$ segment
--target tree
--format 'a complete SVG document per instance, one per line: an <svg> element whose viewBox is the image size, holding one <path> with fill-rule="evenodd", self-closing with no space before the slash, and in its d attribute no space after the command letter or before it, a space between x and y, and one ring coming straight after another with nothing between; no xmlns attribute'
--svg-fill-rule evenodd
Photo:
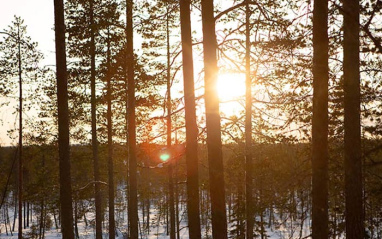
<svg viewBox="0 0 382 239"><path fill-rule="evenodd" d="M205 74L204 78L205 86L205 94L204 94L206 114L207 140L210 190L212 217L212 234L214 239L227 239L227 222L225 204L224 168L223 163L220 120L219 105L219 101L216 88L218 68L216 55L217 47L215 31L214 6L213 0L202 0L202 18L203 34L204 68Z"/></svg>
<svg viewBox="0 0 382 239"><path fill-rule="evenodd" d="M250 17L251 13L250 11L249 0L245 0L246 6L246 19L245 23L246 27L246 53L245 57L246 77L246 90L245 99L246 97L245 105L246 109L245 110L245 170L245 202L246 224L246 238L253 238L253 227L254 223L253 216L254 218L253 209L253 178L253 166L251 150L252 150L252 88L252 84L250 72L251 72L250 66L251 62L250 54L251 52L250 29Z"/></svg>
<svg viewBox="0 0 382 239"><path fill-rule="evenodd" d="M111 74L111 64L110 34L108 30L107 41L107 71L106 75L107 81L107 128L108 135L107 137L108 151L108 175L109 209L109 239L115 239L115 217L114 212L115 208L114 203L114 174L113 151L113 137L112 114L112 97Z"/></svg>
<svg viewBox="0 0 382 239"><path fill-rule="evenodd" d="M360 86L360 61L359 50L360 44L359 40L360 18L360 8L358 0L347 0L343 2L344 20L344 41L343 45L344 49L343 63L344 81L344 120L345 164L345 195L346 207L345 211L346 229L346 238L351 239L356 239L364 238L363 191L361 143L361 136L360 105L361 101Z"/></svg>
<svg viewBox="0 0 382 239"><path fill-rule="evenodd" d="M57 86L58 116L59 138L59 159L60 181L60 196L61 218L61 229L63 238L74 239L73 226L72 190L71 183L69 136L69 118L67 80L66 57L65 36L64 7L63 0L55 0L54 4L55 10L55 26L56 62Z"/></svg>
<svg viewBox="0 0 382 239"><path fill-rule="evenodd" d="M329 79L328 58L328 50L329 46L328 37L328 0L314 0L313 21L313 47L314 51L313 56L313 108L312 131L312 237L315 239L321 239L328 238L328 83Z"/></svg>
<svg viewBox="0 0 382 239"><path fill-rule="evenodd" d="M101 183L99 147L99 139L98 132L102 130L99 123L102 115L96 112L102 112L103 108L99 106L100 86L99 81L104 79L107 85L108 70L107 55L102 50L108 48L107 42L116 40L116 30L109 34L108 30L110 30L112 24L118 25L120 23L116 19L119 15L115 1L97 0L88 1L78 0L71 0L67 2L69 43L69 56L74 58L74 62L73 66L70 70L70 76L76 80L72 82L71 95L74 102L73 107L75 110L71 117L76 123L72 129L73 134L77 136L80 141L88 140L88 132L84 131L84 126L90 123L91 127L91 141L93 153L94 186L96 217L96 230L97 238L101 237L102 233L102 198L100 184ZM90 119L88 118L89 114L86 110L90 105L91 110ZM103 68L95 62L106 62ZM87 90L90 83L90 98ZM112 39L107 40L109 35L112 35ZM104 117L107 118L107 112Z"/></svg>
<svg viewBox="0 0 382 239"><path fill-rule="evenodd" d="M13 92L16 84L8 79L17 76L18 78L19 100L18 115L19 113L18 156L18 214L19 218L18 233L18 238L21 239L23 235L22 232L23 227L22 224L23 220L22 216L23 190L23 115L24 99L30 97L32 91L27 92L27 97L23 91L23 85L26 84L32 85L33 79L37 79L43 71L37 65L42 58L42 54L36 49L37 43L32 43L30 37L26 35L26 27L23 20L19 17L15 17L9 30L0 33L8 35L7 36L0 46L0 51L2 54L0 61L0 92L3 96L7 96ZM27 105L27 109L31 106Z"/></svg>
<svg viewBox="0 0 382 239"><path fill-rule="evenodd" d="M201 239L199 202L198 167L198 157L197 153L198 149L198 132L196 120L195 95L194 84L194 71L193 62L191 28L190 9L191 5L190 0L180 0L180 12L181 28L182 46L183 72L185 109L186 139L186 153L187 175L187 209L189 232L189 237L192 239Z"/></svg>
<svg viewBox="0 0 382 239"><path fill-rule="evenodd" d="M96 29L94 18L94 0L90 0L90 6L89 10L90 20L90 27L91 31L90 36L90 42L91 74L90 78L91 82L91 111L92 145L93 156L94 176L95 204L96 214L96 239L102 239L102 218L101 203L102 197L100 189L100 183L99 160L98 147L97 130L96 107L97 107L96 96L96 65L95 35L95 27Z"/></svg>
<svg viewBox="0 0 382 239"><path fill-rule="evenodd" d="M136 140L135 97L134 60L133 39L133 0L126 0L126 18L127 50L127 70L128 92L128 144L129 178L129 204L128 213L130 229L130 238L138 238L138 211L137 188L137 170L136 147Z"/></svg>

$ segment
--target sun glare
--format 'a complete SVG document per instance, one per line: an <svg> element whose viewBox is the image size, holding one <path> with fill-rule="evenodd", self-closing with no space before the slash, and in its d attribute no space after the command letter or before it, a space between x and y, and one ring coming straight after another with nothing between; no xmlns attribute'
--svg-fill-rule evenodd
<svg viewBox="0 0 382 239"><path fill-rule="evenodd" d="M219 98L221 102L224 102L237 100L241 98L245 95L245 74L235 73L226 73L222 74L219 74L218 78L218 82L217 86L218 90Z"/></svg>
<svg viewBox="0 0 382 239"><path fill-rule="evenodd" d="M244 99L245 93L245 74L239 73L223 73L218 75L217 89L219 97L221 103L220 108L221 113L227 115L235 115L239 113L243 108L238 101Z"/></svg>
<svg viewBox="0 0 382 239"><path fill-rule="evenodd" d="M225 102L237 100L242 98L245 94L245 74L239 73L222 73L224 74L219 74L218 79L217 87L219 98L221 102Z"/></svg>

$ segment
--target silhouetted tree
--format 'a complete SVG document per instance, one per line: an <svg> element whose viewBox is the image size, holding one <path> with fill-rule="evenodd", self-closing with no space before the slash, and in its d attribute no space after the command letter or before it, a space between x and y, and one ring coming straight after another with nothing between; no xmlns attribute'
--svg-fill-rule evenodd
<svg viewBox="0 0 382 239"><path fill-rule="evenodd" d="M129 176L129 206L128 210L130 237L133 238L138 238L138 210L137 187L137 170L136 147L136 134L135 93L135 82L134 75L135 77L134 66L135 66L134 61L133 38L133 0L126 0L127 13L126 18L127 49L127 69L128 91L128 132Z"/></svg>
<svg viewBox="0 0 382 239"><path fill-rule="evenodd" d="M72 193L70 163L69 128L68 96L67 83L66 52L65 41L64 4L62 0L54 0L55 14L55 29L56 61L57 87L58 120L59 136L59 152L60 184L61 229L63 238L74 239L73 222Z"/></svg>
<svg viewBox="0 0 382 239"><path fill-rule="evenodd" d="M217 47L215 29L214 6L213 0L202 0L202 14L203 36L204 62L204 70L205 74L204 78L205 84L205 94L204 94L206 113L207 141L208 153L209 175L212 221L212 234L214 239L227 239L227 223L225 203L224 169L223 162L220 121L219 100L216 87L218 70L217 63Z"/></svg>
<svg viewBox="0 0 382 239"><path fill-rule="evenodd" d="M313 21L313 47L314 51L313 56L313 109L312 132L312 237L315 239L321 239L328 238L328 83L329 79L328 56L328 0L314 0Z"/></svg>
<svg viewBox="0 0 382 239"><path fill-rule="evenodd" d="M199 202L198 167L198 132L196 118L195 96L194 75L193 57L191 28L190 9L191 5L190 0L180 0L180 14L181 26L182 46L183 72L184 90L185 112L186 142L186 153L187 175L187 210L189 233L189 237L192 239L201 239Z"/></svg>
<svg viewBox="0 0 382 239"><path fill-rule="evenodd" d="M360 106L361 102L360 81L360 59L359 52L360 42L359 38L360 20L360 6L358 0L347 0L343 2L344 20L344 41L343 45L344 49L343 63L344 79L344 126L345 160L345 191L346 207L345 211L346 231L346 238L351 239L359 239L364 238L363 193L362 166L361 143L361 127Z"/></svg>

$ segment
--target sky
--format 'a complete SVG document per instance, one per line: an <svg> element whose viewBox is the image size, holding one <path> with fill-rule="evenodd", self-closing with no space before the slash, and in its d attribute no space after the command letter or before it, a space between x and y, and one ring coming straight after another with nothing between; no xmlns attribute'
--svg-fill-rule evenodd
<svg viewBox="0 0 382 239"><path fill-rule="evenodd" d="M54 65L55 63L54 53L55 49L54 42L54 33L53 29L54 25L54 15L53 0L0 0L0 31L6 30L13 20L15 15L22 18L27 26L27 34L31 37L32 41L38 42L38 49L43 52L45 58L42 62L43 65ZM15 128L16 116L11 113L15 104L12 104L7 107L2 107L0 110L0 118L3 122L0 126L0 145L12 145L13 141L7 136L7 129ZM5 101L4 99L0 99L0 103ZM1 34L0 38L4 38ZM27 111L25 115L29 115Z"/></svg>
<svg viewBox="0 0 382 239"><path fill-rule="evenodd" d="M55 66L55 50L54 39L55 37L53 29L54 25L54 0L1 0L0 15L0 31L6 30L13 20L15 15L22 18L27 26L27 33L34 42L38 42L38 48L44 55L45 59L41 62L42 66ZM7 135L7 130L18 128L18 116L12 113L17 105L16 99L14 99L9 106L0 108L0 146L16 145L17 138L12 141ZM234 90L232 88L232 84L226 84L232 77L232 75L222 75L222 83L223 87L218 87L221 94L233 97L238 94L244 95L244 76L239 77L242 82L241 86ZM229 103L223 104L225 109L231 111L231 114L237 113L239 109L237 104ZM193 22L193 28L198 28L202 24L199 22ZM33 116L33 112L25 112L23 117ZM11 100L9 99L4 99L0 98L0 104ZM231 88L228 88L224 90L224 85L231 85ZM135 40L136 45L139 46L140 39ZM0 33L0 39L3 37Z"/></svg>

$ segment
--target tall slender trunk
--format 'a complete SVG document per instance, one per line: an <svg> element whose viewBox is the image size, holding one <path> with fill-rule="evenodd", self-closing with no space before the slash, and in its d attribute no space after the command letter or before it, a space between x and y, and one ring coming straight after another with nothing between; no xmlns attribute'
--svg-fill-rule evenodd
<svg viewBox="0 0 382 239"><path fill-rule="evenodd" d="M246 2L246 54L245 58L246 62L246 83L245 122L245 187L245 197L246 203L245 207L246 219L246 238L251 239L253 238L254 215L253 210L253 185L252 180L253 170L252 155L251 151L252 147L252 103L251 82L252 84L250 73L250 54L251 50L250 33L250 16L251 14L249 4L249 0L245 0Z"/></svg>
<svg viewBox="0 0 382 239"><path fill-rule="evenodd" d="M24 200L23 205L23 229L26 229L26 203Z"/></svg>
<svg viewBox="0 0 382 239"><path fill-rule="evenodd" d="M92 139L93 162L94 170L94 177L95 207L96 213L95 217L96 225L96 239L102 239L102 222L101 199L102 201L99 181L100 183L99 161L98 148L96 114L96 109L97 105L96 98L96 79L95 50L95 33L94 10L94 0L90 0L90 21L91 39L90 46L91 68L91 117Z"/></svg>
<svg viewBox="0 0 382 239"><path fill-rule="evenodd" d="M128 88L128 62L125 66L126 73L125 86L125 101L126 99L125 109L126 113L125 117L126 127L126 147L128 152L129 150L129 108L128 97L129 93ZM126 197L127 218L127 224L129 229L130 227L130 219L129 215L130 205L130 185L129 187L130 181L129 172L130 168L129 163L129 159L127 159L126 162L126 191L127 199ZM126 62L130 61L129 60L129 55L127 47L126 49ZM126 39L128 39L129 35L127 31L128 31L126 26ZM126 6L126 16L128 16L128 12L129 10ZM130 232L128 229L127 233L129 238ZM127 2L126 0L126 4L127 6Z"/></svg>
<svg viewBox="0 0 382 239"><path fill-rule="evenodd" d="M172 128L172 124L171 117L172 113L171 92L171 69L170 62L171 58L170 53L170 41L169 18L169 3L167 3L166 24L167 54L167 148L171 151L172 139L172 134L171 136ZM174 198L174 193L173 174L174 158L171 154L170 162L168 166L169 193L169 201L170 225L170 239L175 239L175 221Z"/></svg>
<svg viewBox="0 0 382 239"><path fill-rule="evenodd" d="M313 55L313 108L312 131L312 239L321 239L328 238L328 82L329 78L328 69L328 0L317 0L314 1L313 24L313 46L314 50Z"/></svg>
<svg viewBox="0 0 382 239"><path fill-rule="evenodd" d="M22 68L21 51L20 28L20 26L18 26L18 36L17 40L18 50L18 65L19 87L19 156L19 162L18 166L19 166L18 170L19 172L18 177L19 175L18 182L19 183L18 188L19 192L18 197L19 197L18 202L18 213L19 215L18 220L19 218L18 227L18 238L21 239L23 238L22 234L23 232L22 221L22 217L23 183L23 161L22 156L23 150L23 142L22 138L23 134L23 126L22 122L23 118L23 100L22 95L23 97L22 80Z"/></svg>
<svg viewBox="0 0 382 239"><path fill-rule="evenodd" d="M212 219L212 234L214 239L227 239L227 222L225 206L225 197L224 174L223 157L222 153L221 130L219 108L219 101L216 87L218 70L217 63L217 47L215 30L214 7L213 0L202 0L202 14L203 36L204 60L205 82L205 99L206 115L207 137L209 172Z"/></svg>
<svg viewBox="0 0 382 239"><path fill-rule="evenodd" d="M79 238L78 223L78 204L76 200L74 203L74 226L75 238L77 239Z"/></svg>
<svg viewBox="0 0 382 239"><path fill-rule="evenodd" d="M125 107L126 115L125 113L126 131L126 148L129 149L129 120L128 111L129 113L128 97L129 93L128 88L128 62L125 66L126 73L125 86L125 98L126 102ZM127 224L129 229L130 227L129 213L130 203L130 198L129 193L130 189L129 185L130 181L129 174L129 160L126 160L126 192L127 198L126 198L127 218ZM130 61L129 60L129 55L127 47L126 49L126 62ZM126 26L126 39L128 39L129 35L127 31L128 31ZM128 16L128 12L129 10L126 6L126 16ZM129 230L127 233L129 237Z"/></svg>
<svg viewBox="0 0 382 239"><path fill-rule="evenodd" d="M359 38L360 18L359 16L360 8L358 0L346 0L343 2L344 14L344 58L343 62L344 76L344 122L345 162L345 190L346 208L345 212L346 230L346 237L349 239L359 239L364 238L364 222L362 195L363 190L362 179L361 135L360 108L360 75Z"/></svg>
<svg viewBox="0 0 382 239"><path fill-rule="evenodd" d="M26 212L27 210L26 221L26 223L27 221L26 226L29 227L29 218L30 212L29 214L30 210L30 204L28 201L27 203Z"/></svg>
<svg viewBox="0 0 382 239"><path fill-rule="evenodd" d="M112 126L112 92L111 81L110 66L111 68L110 59L110 32L108 27L107 46L107 86L107 116L108 138L108 179L109 183L108 187L109 191L109 239L115 239L115 216L114 193L114 179L113 175L114 175L113 152L113 142L112 133L113 135Z"/></svg>
<svg viewBox="0 0 382 239"><path fill-rule="evenodd" d="M183 71L184 86L186 137L186 154L187 176L187 211L189 231L189 235L190 239L201 239L199 199L198 158L197 154L198 146L197 144L198 132L196 120L196 114L194 82L194 73L192 49L192 41L191 28L190 9L191 5L190 0L180 0L180 13L181 27L182 49Z"/></svg>
<svg viewBox="0 0 382 239"><path fill-rule="evenodd" d="M16 210L18 205L18 199L17 201L18 196L18 190L16 190L16 192L17 196L16 194L13 199L14 199L14 214L13 221L12 230L14 233L15 229L16 221L18 210Z"/></svg>
<svg viewBox="0 0 382 239"><path fill-rule="evenodd" d="M175 168L174 185L175 203L175 209L176 233L176 238L179 239L180 239L180 230L179 205L179 193L178 176L178 164L176 164Z"/></svg>
<svg viewBox="0 0 382 239"><path fill-rule="evenodd" d="M45 205L44 202L44 198L42 198L40 204L40 214L39 231L39 238L42 239L43 237L44 219L45 221L44 216L44 209Z"/></svg>
<svg viewBox="0 0 382 239"><path fill-rule="evenodd" d="M136 150L136 133L135 110L135 90L134 67L134 61L133 38L133 0L126 0L127 12L126 31L127 29L127 50L128 92L128 139L129 145L128 149L129 159L129 209L130 237L132 238L138 238L138 211L137 188L137 173Z"/></svg>

